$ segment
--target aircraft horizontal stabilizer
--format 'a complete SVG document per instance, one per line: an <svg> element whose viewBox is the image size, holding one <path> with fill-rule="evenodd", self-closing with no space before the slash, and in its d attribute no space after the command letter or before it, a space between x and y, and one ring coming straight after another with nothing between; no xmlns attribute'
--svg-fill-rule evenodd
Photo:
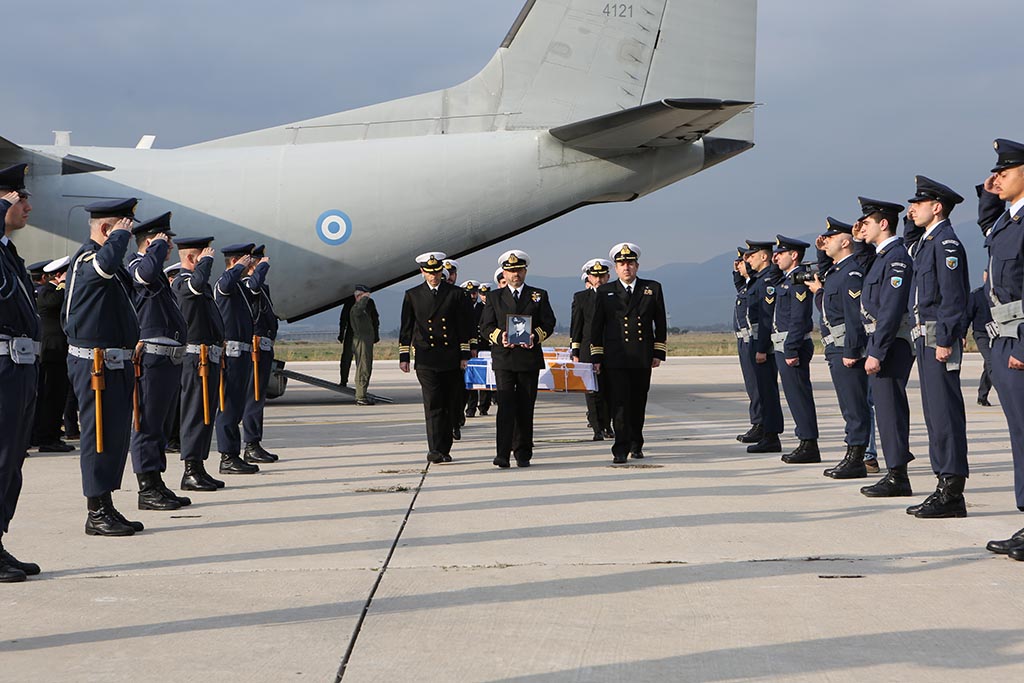
<svg viewBox="0 0 1024 683"><path fill-rule="evenodd" d="M115 167L75 155L67 154L60 157L22 147L0 136L0 162L5 163L28 163L30 167L29 173L34 176L49 175L70 175L86 173L113 171Z"/></svg>
<svg viewBox="0 0 1024 683"><path fill-rule="evenodd" d="M667 99L582 121L550 129L550 134L568 146L584 150L624 150L645 147L662 147L694 142L752 106L753 102L696 98L683 99Z"/></svg>
<svg viewBox="0 0 1024 683"><path fill-rule="evenodd" d="M5 138L0 137L0 150L17 150L21 149L21 147Z"/></svg>

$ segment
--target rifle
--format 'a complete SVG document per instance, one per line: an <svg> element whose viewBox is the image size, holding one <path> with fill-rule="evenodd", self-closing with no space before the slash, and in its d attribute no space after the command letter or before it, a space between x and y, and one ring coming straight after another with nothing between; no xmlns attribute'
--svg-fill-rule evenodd
<svg viewBox="0 0 1024 683"><path fill-rule="evenodd" d="M198 373L201 379L202 385L203 406L204 414L204 425L208 425L211 423L210 412L210 404L208 384L209 368L208 349L207 345L203 344L200 347L200 360L198 368Z"/></svg>
<svg viewBox="0 0 1024 683"><path fill-rule="evenodd" d="M101 454L104 450L103 425L103 410L102 393L105 389L104 367L105 363L105 353L104 349L96 348L93 351L93 367L91 379L91 387L95 394L95 403L94 412L96 436L96 452Z"/></svg>
<svg viewBox="0 0 1024 683"><path fill-rule="evenodd" d="M252 352L254 379L254 400L258 403L260 400L260 380L259 371L260 345L261 337L256 335L253 336Z"/></svg>

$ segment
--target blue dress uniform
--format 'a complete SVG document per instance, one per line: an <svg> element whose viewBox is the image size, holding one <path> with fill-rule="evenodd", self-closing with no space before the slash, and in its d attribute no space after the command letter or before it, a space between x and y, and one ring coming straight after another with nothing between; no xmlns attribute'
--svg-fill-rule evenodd
<svg viewBox="0 0 1024 683"><path fill-rule="evenodd" d="M800 442L796 449L782 457L783 462L792 464L821 462L817 441L818 437L817 419L810 376L810 365L814 352L814 343L812 339L814 301L810 291L799 276L806 274L806 268L799 264L790 269L776 288L777 294L772 323L772 341L776 356L776 362L786 398L796 426L795 433ZM802 259L810 244L778 234L775 247L776 252L797 251ZM786 360L798 359L796 366L790 366Z"/></svg>
<svg viewBox="0 0 1024 683"><path fill-rule="evenodd" d="M588 288L574 293L571 309L570 335L571 341L571 353L576 362L591 363L592 324L595 307L596 289ZM611 417L607 397L601 389L600 376L595 375L596 390L586 392L588 426L593 430L593 440L600 441L614 436L611 426ZM611 263L602 259L593 259L584 264L583 271L584 279L589 275L601 276L610 274Z"/></svg>
<svg viewBox="0 0 1024 683"><path fill-rule="evenodd" d="M224 399L216 420L217 446L221 456L219 472L223 474L253 474L259 471L258 465L246 462L240 456L242 452L240 424L246 404L246 392L253 369L252 362L253 313L249 297L252 290L242 281L248 266L241 261L223 271L214 288L214 295L224 323L224 352L221 368L221 394ZM225 257L248 256L256 245L249 243L229 245L220 250Z"/></svg>
<svg viewBox="0 0 1024 683"><path fill-rule="evenodd" d="M990 407L989 395L992 389L991 378L992 371L991 354L992 341L989 335L988 326L992 321L988 285L986 284L971 291L964 319L964 329L971 328L973 337L980 353L983 357L984 361L982 374L979 380L977 399L978 405Z"/></svg>
<svg viewBox="0 0 1024 683"><path fill-rule="evenodd" d="M867 336L861 318L860 309L864 278L861 263L855 254L850 254L835 264L826 256L819 263L830 263L822 272L823 285L821 301L821 330L826 358L842 415L845 423L845 440L847 451L842 461L834 467L825 470L823 475L837 479L862 478L868 476L864 461L873 427L868 399L868 377L864 371L864 360L866 356ZM852 226L829 217L824 237L847 236L852 240ZM844 358L856 362L852 367L845 367Z"/></svg>
<svg viewBox="0 0 1024 683"><path fill-rule="evenodd" d="M198 259L193 271L183 266L171 286L187 326L187 342L185 359L182 366L180 410L180 457L184 465L181 488L188 490L211 491L224 487L224 482L213 478L206 471L203 463L209 456L215 420L219 405L220 367L223 352L224 326L210 283L213 260L212 255ZM213 241L213 237L175 239L179 251L205 249Z"/></svg>
<svg viewBox="0 0 1024 683"><path fill-rule="evenodd" d="M161 475L167 468L165 422L178 400L187 333L187 327L169 283L163 272L163 265L172 246L167 240L151 241L144 253L137 253L127 266L134 288L133 299L139 320L140 342L135 354L137 410L130 443L133 467L139 482L139 510L175 510L191 502L188 498L178 497L165 486ZM164 232L169 238L176 235L170 229L171 212L167 212L134 227L131 233L139 240Z"/></svg>
<svg viewBox="0 0 1024 683"><path fill-rule="evenodd" d="M763 431L761 405L753 360L750 350L751 340L751 324L747 299L747 292L752 280L733 270L736 297L733 313L733 326L737 341L737 352L745 388L748 398L748 411L751 428L745 433L737 436L737 440L743 443L757 443L761 438ZM743 260L746 253L746 247L737 247L737 260Z"/></svg>
<svg viewBox="0 0 1024 683"><path fill-rule="evenodd" d="M769 265L761 271L751 274L751 281L747 288L748 319L751 323L751 340L749 352L761 404L763 432L759 441L748 446L747 451L752 453L781 452L779 436L785 428L778 383L778 370L771 340L772 321L777 294L776 286L783 275L775 265ZM770 251L775 242L748 241L748 255L761 251ZM759 353L767 354L765 362L758 363L755 356Z"/></svg>
<svg viewBox="0 0 1024 683"><path fill-rule="evenodd" d="M877 411L876 416L883 453L888 472L876 485L862 488L860 492L869 497L913 496L906 468L913 457L909 449L910 414L906 388L914 360L914 351L911 343L908 307L913 264L901 238L894 236L876 246L876 257L864 281L861 314L868 337L867 355L880 361L881 371L869 377L869 385ZM898 215L903 211L902 205L860 197L862 220L871 216L881 216L895 229Z"/></svg>
<svg viewBox="0 0 1024 683"><path fill-rule="evenodd" d="M601 375L608 393L615 434L612 450L614 463L625 463L628 457L643 458L645 414L654 360L665 361L667 354L667 317L662 286L658 282L637 277L631 287L621 280L607 283L598 288L592 327L592 363L600 365ZM631 243L622 243L612 248L608 257L618 263L624 261L638 261L640 249Z"/></svg>
<svg viewBox="0 0 1024 683"><path fill-rule="evenodd" d="M462 290L442 280L435 289L425 282L406 291L403 301L399 339L400 363L410 363L412 349L415 348L415 370L422 392L428 448L427 461L433 463L450 462L454 428L459 425L463 403L464 376L461 364L470 358L471 321L465 318L464 294ZM423 273L439 273L442 269L443 252L423 254L416 260Z"/></svg>
<svg viewBox="0 0 1024 683"><path fill-rule="evenodd" d="M245 460L249 462L274 462L278 460L278 456L265 450L262 445L266 393L274 359L274 346L279 326L278 319L274 310L269 285L266 281L270 263L260 263L255 268L253 274L243 279L244 288L248 294L253 317L253 358L258 357L258 379L255 368L250 374L246 394L246 404L242 419L245 438ZM265 254L265 244L252 250L253 259L262 259ZM259 399L257 400L255 382L259 379Z"/></svg>
<svg viewBox="0 0 1024 683"><path fill-rule="evenodd" d="M8 530L15 513L22 486L22 467L27 454L35 409L40 331L31 281L13 242L6 235L5 217L12 204L0 199L0 387L0 515L0 582L19 582L40 571L38 565L20 562L3 549L2 538ZM25 165L20 165L0 172L0 195L12 190L24 191Z"/></svg>
<svg viewBox="0 0 1024 683"><path fill-rule="evenodd" d="M938 479L936 491L921 506L913 506L907 511L919 518L965 517L967 513L963 490L969 473L965 410L960 381L960 368L962 357L962 340L965 336L964 312L968 306L970 291L967 255L947 217L931 227L924 225L924 231L908 252L913 259L914 276L911 284L909 307L915 342L923 409L928 435L929 455L933 471ZM916 176L916 196L907 201L912 203L941 202L948 212L964 198L948 187L923 176ZM936 347L949 347L953 351L946 362L936 360Z"/></svg>
<svg viewBox="0 0 1024 683"><path fill-rule="evenodd" d="M111 230L102 245L91 239L84 243L72 259L68 274L63 321L69 344L68 372L79 406L81 425L81 465L83 492L88 500L89 514L85 529L88 535L130 535L141 529L141 524L128 522L113 506L110 492L120 488L128 451L132 421L135 376L132 359L139 336L139 324L132 300L132 279L123 265L131 237L130 230ZM86 207L93 220L109 219L111 225L120 219L133 216L137 199L102 201ZM102 427L102 451L98 442L98 427Z"/></svg>

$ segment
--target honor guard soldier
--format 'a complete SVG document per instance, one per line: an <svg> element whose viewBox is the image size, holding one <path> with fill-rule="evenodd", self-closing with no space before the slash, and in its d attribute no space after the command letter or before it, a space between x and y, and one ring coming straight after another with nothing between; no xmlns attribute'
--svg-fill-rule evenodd
<svg viewBox="0 0 1024 683"><path fill-rule="evenodd" d="M139 337L139 324L132 300L132 280L123 264L132 237L130 229L138 200L133 198L103 201L84 207L90 215L90 237L72 258L63 313L63 325L69 341L68 372L79 406L82 433L81 448L81 468L84 492L89 510L85 530L88 535L128 536L144 529L141 523L128 521L114 506L110 493L120 488L128 452L132 421L135 375L132 360Z"/></svg>
<svg viewBox="0 0 1024 683"><path fill-rule="evenodd" d="M591 361L607 393L615 435L612 451L614 464L624 464L629 456L638 459L643 458L644 435L643 430L652 369L660 366L667 356L667 319L663 293L660 283L637 277L640 248L633 243L619 243L610 250L609 256L614 262L618 281L604 284L596 290L592 328Z"/></svg>
<svg viewBox="0 0 1024 683"><path fill-rule="evenodd" d="M135 226L132 231L139 249L127 267L134 288L133 299L139 320L140 340L133 358L136 379L134 417L130 446L133 467L139 483L138 506L140 510L174 511L192 503L189 498L176 496L163 482L162 473L167 470L165 422L178 400L187 335L187 326L163 270L172 250L170 239L176 235L170 228L171 213L167 212Z"/></svg>
<svg viewBox="0 0 1024 683"><path fill-rule="evenodd" d="M800 264L810 244L778 234L773 259L785 275L776 288L776 299L772 323L772 344L776 354L776 362L786 398L796 426L795 433L800 442L796 449L782 457L782 461L789 464L820 463L821 459L817 442L818 428L810 375L810 363L814 353L814 344L811 338L813 327L813 298L806 284L808 277L806 268Z"/></svg>
<svg viewBox="0 0 1024 683"><path fill-rule="evenodd" d="M511 457L515 458L518 467L530 467L533 452L534 412L540 370L546 367L543 355L542 344L553 332L556 322L547 291L525 284L530 258L524 251L510 249L498 258L507 287L488 296L488 303L482 314L480 326L481 332L490 341L492 362L497 387L498 407L496 422L496 455L492 463L500 468L509 468ZM526 331L530 342L514 344L509 339L508 321L511 316L531 316L532 329Z"/></svg>
<svg viewBox="0 0 1024 683"><path fill-rule="evenodd" d="M978 384L977 405L985 407L992 407L989 397L992 388L991 379L992 370L991 365L991 340L988 329L989 323L992 322L988 285L988 272L986 268L983 272L983 285L973 290L970 295L964 321L964 328L970 327L977 347L984 360L982 373Z"/></svg>
<svg viewBox="0 0 1024 683"><path fill-rule="evenodd" d="M165 422L164 431L166 440L164 449L165 453L180 453L180 417L181 389L179 384L175 389L175 397ZM181 263L177 262L169 266L165 267L163 271L169 285L173 285L174 280L181 271ZM177 306L177 296L171 289Z"/></svg>
<svg viewBox="0 0 1024 683"><path fill-rule="evenodd" d="M11 238L16 231L25 227L32 207L27 198L31 195L25 188L26 164L21 164L0 171L0 387L0 521L0 582L10 583L26 581L26 576L40 574L39 565L19 561L3 547L3 538L15 513L22 486L22 468L29 445L36 401L40 328L31 280Z"/></svg>
<svg viewBox="0 0 1024 683"><path fill-rule="evenodd" d="M749 453L782 452L779 436L784 428L784 423L778 384L778 370L771 340L773 315L777 294L777 286L782 276L777 266L772 262L771 252L774 246L774 242L748 240L746 256L751 281L747 289L748 312L751 334L750 350L762 413L762 429L759 434L749 435L761 437L756 443L752 443L746 448ZM750 442L750 438L740 440Z"/></svg>
<svg viewBox="0 0 1024 683"><path fill-rule="evenodd" d="M478 289L478 300L474 312L475 327L474 332L478 341L478 352L490 352L491 348L489 340L481 333L479 325L483 310L487 303L487 299L491 292L496 291L497 287L489 283L481 283ZM476 406L480 416L487 416L493 399L493 390L477 390L478 397Z"/></svg>
<svg viewBox="0 0 1024 683"><path fill-rule="evenodd" d="M250 291L242 281L253 261L250 255L255 243L228 245L221 250L225 260L225 269L214 287L214 296L224 324L224 353L221 368L221 409L216 418L217 447L221 458L219 472L223 474L253 474L259 472L259 466L244 460L240 457L242 453L240 426L246 402L246 392L252 372L253 313L249 299Z"/></svg>
<svg viewBox="0 0 1024 683"><path fill-rule="evenodd" d="M864 367L876 408L877 423L887 470L886 475L875 484L861 489L861 493L869 497L913 496L907 466L914 458L909 449L909 433L910 417L906 386L914 360L908 311L913 265L901 238L896 235L899 215L903 210L903 205L860 197L862 216L858 222L861 236L876 248L876 257L865 279L861 302L861 314L868 337L867 356Z"/></svg>
<svg viewBox="0 0 1024 683"><path fill-rule="evenodd" d="M864 371L867 343L867 336L861 318L860 309L864 278L860 263L855 256L856 244L853 238L853 226L829 217L826 220L826 231L815 241L821 253L819 264L824 267L821 277L809 284L813 291L821 291L821 331L826 359L828 363L841 414L845 423L846 454L838 464L824 471L825 476L836 479L866 478L865 454L870 440L872 423L868 398L868 377Z"/></svg>
<svg viewBox="0 0 1024 683"><path fill-rule="evenodd" d="M464 371L470 356L471 321L465 318L465 298L462 290L444 281L442 260L446 257L443 252L427 252L416 259L424 279L423 283L404 292L399 343L400 370L409 373L412 351L415 347L415 371L422 390L428 447L427 461L431 463L450 462L454 428L458 426L463 404Z"/></svg>
<svg viewBox="0 0 1024 683"><path fill-rule="evenodd" d="M253 367L248 376L242 420L245 438L244 461L252 463L277 462L279 456L264 449L262 445L266 393L274 358L274 346L279 325L270 294L270 285L265 281L270 268L265 245L260 245L251 251L252 262L248 273L242 280L243 289L249 298L249 306L252 312L253 330L251 355Z"/></svg>
<svg viewBox="0 0 1024 683"><path fill-rule="evenodd" d="M922 235L908 251L913 260L914 276L911 283L910 306L924 414L928 435L930 463L938 481L935 492L919 505L911 506L906 512L920 518L966 517L967 512L963 492L969 472L965 409L960 380L960 370L966 327L963 317L971 296L966 252L949 219L950 212L965 199L949 187L923 176L916 176L916 195L909 200L908 216Z"/></svg>
<svg viewBox="0 0 1024 683"><path fill-rule="evenodd" d="M39 392L36 409L33 443L38 445L40 453L55 452L69 452L76 449L60 439L63 417L69 386L67 367L67 338L61 326L60 319L64 301L66 273L71 259L65 256L46 263L43 267L43 281L36 289L36 301L41 327L41 342Z"/></svg>
<svg viewBox="0 0 1024 683"><path fill-rule="evenodd" d="M214 237L180 238L175 240L181 260L181 269L171 286L187 326L187 341L185 357L182 367L180 411L180 456L184 467L181 489L196 491L214 491L225 486L224 482L213 478L205 469L204 462L209 456L215 420L219 405L220 371L223 352L224 328L220 312L216 304L210 281L215 251L209 246Z"/></svg>
<svg viewBox="0 0 1024 683"><path fill-rule="evenodd" d="M761 440L763 429L760 399L758 393L753 357L750 352L751 336L751 324L747 299L747 295L751 280L746 259L747 247L737 247L737 257L734 261L733 274L736 296L733 314L733 326L737 341L737 351L746 393L748 397L748 410L751 427L747 432L736 437L742 443L756 443Z"/></svg>
<svg viewBox="0 0 1024 683"><path fill-rule="evenodd" d="M992 319L989 332L992 339L992 382L998 392L1009 429L1014 471L1016 506L1024 512L1024 345L1020 327L1024 320L1024 290L1024 248L1024 144L999 138L994 144L998 159L980 194L979 209L979 224L986 237L986 244L989 254L989 294ZM1017 560L1024 560L1024 529L1020 529L1009 539L989 542L987 549L993 552L1008 555Z"/></svg>
<svg viewBox="0 0 1024 683"><path fill-rule="evenodd" d="M591 259L584 264L582 269L587 287L574 294L571 310L571 353L576 362L591 363L592 327L598 288L606 284L610 278L612 263L604 259ZM592 428L594 442L615 437L611 427L611 415L606 394L601 389L600 377L594 375L596 390L586 392L587 414L588 425Z"/></svg>

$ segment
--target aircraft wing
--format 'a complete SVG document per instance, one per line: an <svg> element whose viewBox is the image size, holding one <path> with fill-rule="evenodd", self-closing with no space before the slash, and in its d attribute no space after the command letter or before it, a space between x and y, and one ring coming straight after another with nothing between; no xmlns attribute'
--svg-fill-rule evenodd
<svg viewBox="0 0 1024 683"><path fill-rule="evenodd" d="M113 171L114 167L82 157L70 154L59 157L46 154L22 147L0 136L0 160L7 162L22 162L31 164L31 171L33 175L69 175L102 171Z"/></svg>
<svg viewBox="0 0 1024 683"><path fill-rule="evenodd" d="M669 146L698 140L737 115L749 109L753 103L728 100L690 98L686 99L666 99L594 118L549 129L552 135L568 146L585 150L624 150L645 147Z"/></svg>
<svg viewBox="0 0 1024 683"><path fill-rule="evenodd" d="M5 138L0 137L0 150L20 150L21 147Z"/></svg>

